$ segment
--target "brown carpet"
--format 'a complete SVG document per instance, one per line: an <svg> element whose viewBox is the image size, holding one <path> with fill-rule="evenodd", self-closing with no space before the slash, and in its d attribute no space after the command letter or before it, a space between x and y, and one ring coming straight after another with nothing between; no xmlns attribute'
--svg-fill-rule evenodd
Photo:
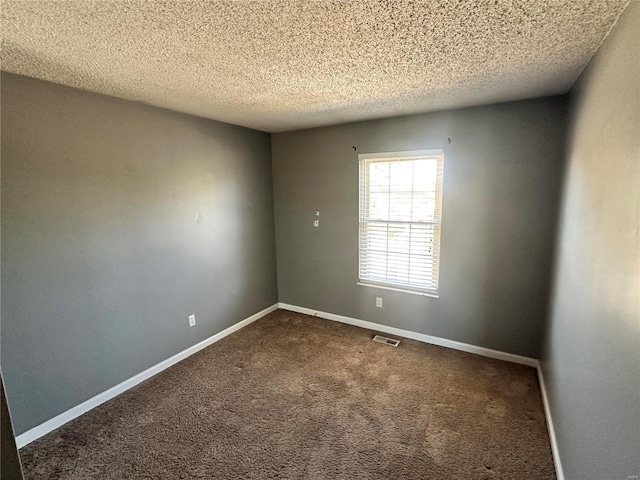
<svg viewBox="0 0 640 480"><path fill-rule="evenodd" d="M26 479L131 479L247 478L370 479L555 479L555 475L535 369L404 339L397 348L373 342L371 331L309 316L278 310L20 450Z"/></svg>

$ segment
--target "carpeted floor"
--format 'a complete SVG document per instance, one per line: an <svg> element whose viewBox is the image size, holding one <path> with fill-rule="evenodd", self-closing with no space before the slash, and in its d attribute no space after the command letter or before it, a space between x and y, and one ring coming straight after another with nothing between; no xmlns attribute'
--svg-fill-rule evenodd
<svg viewBox="0 0 640 480"><path fill-rule="evenodd" d="M549 442L535 369L404 339L397 348L373 342L371 331L309 316L278 310L20 450L26 479L250 479L551 479L555 478Z"/></svg>

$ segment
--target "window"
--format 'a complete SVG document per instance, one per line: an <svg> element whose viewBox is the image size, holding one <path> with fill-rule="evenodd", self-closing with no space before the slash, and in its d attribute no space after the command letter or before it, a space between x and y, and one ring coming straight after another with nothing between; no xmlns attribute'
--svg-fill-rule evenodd
<svg viewBox="0 0 640 480"><path fill-rule="evenodd" d="M396 289L429 295L438 295L438 284L444 151L432 150L359 155L360 173L359 265L359 284L362 285Z"/></svg>

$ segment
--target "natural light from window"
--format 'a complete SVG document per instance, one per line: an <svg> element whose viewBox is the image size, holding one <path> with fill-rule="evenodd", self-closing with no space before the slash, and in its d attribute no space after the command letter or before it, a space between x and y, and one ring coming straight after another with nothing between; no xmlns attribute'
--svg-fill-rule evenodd
<svg viewBox="0 0 640 480"><path fill-rule="evenodd" d="M438 285L443 168L444 156L442 149L434 150L359 155L360 167L360 183L359 284L387 287L419 293L437 295Z"/></svg>

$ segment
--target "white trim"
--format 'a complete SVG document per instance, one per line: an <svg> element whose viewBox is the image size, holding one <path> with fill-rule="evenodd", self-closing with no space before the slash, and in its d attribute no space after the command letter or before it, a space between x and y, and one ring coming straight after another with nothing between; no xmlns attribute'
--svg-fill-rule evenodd
<svg viewBox="0 0 640 480"><path fill-rule="evenodd" d="M279 304L275 304L259 312L196 344L105 391L41 424L17 436L16 441L17 447L21 448L85 413L166 369L192 355L277 309Z"/></svg>
<svg viewBox="0 0 640 480"><path fill-rule="evenodd" d="M404 151L388 152L366 153L358 154L358 161L369 159L384 160L391 160L439 156L444 154L444 148L435 148L433 149L424 149Z"/></svg>
<svg viewBox="0 0 640 480"><path fill-rule="evenodd" d="M537 369L542 399L556 473L557 480L565 480L562 467L553 423L541 366L538 360L531 358L499 351L433 336L348 317L282 303L277 303L245 319L191 347L109 389L16 437L17 448L21 448L107 401L160 372L279 308L373 330L383 332L432 344L533 367Z"/></svg>
<svg viewBox="0 0 640 480"><path fill-rule="evenodd" d="M359 286L369 287L400 292L405 293L428 297L435 298L439 298L439 295L436 293L432 293L424 291L412 290L408 289L404 289L400 287L394 287L373 283L369 283L365 281L361 281L357 282L358 287Z"/></svg>
<svg viewBox="0 0 640 480"><path fill-rule="evenodd" d="M556 437L549 403L544 380L541 364L538 361L537 369L540 388L541 392L542 400L547 426L555 468L557 480L565 480L563 471Z"/></svg>
<svg viewBox="0 0 640 480"><path fill-rule="evenodd" d="M493 358L530 366L535 368L538 364L538 360L532 358L486 348L438 337L371 322L363 320L292 305L284 303L279 303L279 308L310 315L330 320L348 324L372 330L377 331L412 339L427 343L454 349Z"/></svg>
<svg viewBox="0 0 640 480"><path fill-rule="evenodd" d="M376 284L401 292L437 297L439 270L444 170L444 148L394 152L370 153L358 154L359 164L359 250L358 285ZM416 161L424 159L436 160L434 202L433 221L417 221L393 219L397 216L389 212L387 220L376 215L371 216L371 165L378 163L391 163L407 161ZM376 275L375 269L383 268L384 264L390 262L388 248L375 248L370 245L370 234L370 226L379 224L400 225L411 228L426 228L423 233L431 231L431 256L425 250L421 256L426 263L417 267L420 275L427 276L413 284L409 278L406 285L389 279L389 268L384 274ZM389 189L383 195L391 203L394 195L389 182ZM415 259L410 252L401 252L408 255L409 271ZM410 194L413 203L414 191L412 187ZM390 183L392 175L390 170L387 176ZM386 261L382 258L387 254ZM381 281L380 276L384 277Z"/></svg>

